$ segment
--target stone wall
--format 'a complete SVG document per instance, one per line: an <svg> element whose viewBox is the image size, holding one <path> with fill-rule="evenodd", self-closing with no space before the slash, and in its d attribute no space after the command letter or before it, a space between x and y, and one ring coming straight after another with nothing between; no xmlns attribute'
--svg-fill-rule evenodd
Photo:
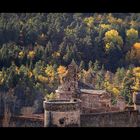
<svg viewBox="0 0 140 140"><path fill-rule="evenodd" d="M45 117L44 124L45 122L45 127L71 127L80 126L80 108L78 103L76 102L64 101L60 100L62 101L53 101L49 102L45 101L44 104L45 113Z"/></svg>
<svg viewBox="0 0 140 140"><path fill-rule="evenodd" d="M62 100L70 100L72 97L72 92L70 91L62 91L56 90L56 93L57 99Z"/></svg>
<svg viewBox="0 0 140 140"><path fill-rule="evenodd" d="M140 127L140 123L138 120L138 116L140 121L140 115L138 115L138 111L131 111L115 112L101 113L87 114L83 114L79 116L79 112L78 111L72 112L53 112L54 117L53 115L52 117L54 122L57 122L53 124L56 124L59 122L63 124L57 126L63 127L64 125L63 120L64 122L66 119L68 123L69 122L67 126L65 123L66 127L73 127L78 126L71 122L73 121L74 122L75 120L79 121L81 127L138 127L136 126ZM38 116L34 117L35 116L28 117L30 116L15 116L10 118L9 125L8 127L44 127L44 118L42 113L42 117ZM5 124L1 121L3 121L3 117L0 117L0 127L6 127L1 124ZM53 125L55 126L57 125ZM77 117L78 116L78 119Z"/></svg>
<svg viewBox="0 0 140 140"><path fill-rule="evenodd" d="M103 113L89 114L85 114L81 115L80 119L81 121L81 127L137 127L138 125L138 111L124 111L120 112L113 112Z"/></svg>
<svg viewBox="0 0 140 140"><path fill-rule="evenodd" d="M81 105L81 109L82 113L91 113L106 112L111 110L110 99L104 98L103 100L100 96L100 94L96 94L82 93L80 98L82 102Z"/></svg>
<svg viewBox="0 0 140 140"><path fill-rule="evenodd" d="M2 118L4 117L0 117L0 127L44 127L44 118L42 116L44 115L38 116L34 116L34 115L32 116L14 116L9 118L9 120L8 124L3 121L6 121Z"/></svg>
<svg viewBox="0 0 140 140"><path fill-rule="evenodd" d="M50 126L46 125L46 128L47 126L50 127L76 127L80 126L80 111L70 111L64 112L54 111L56 112L51 112L51 124L49 125ZM46 112L46 119L47 121L49 116L48 113L50 112Z"/></svg>
<svg viewBox="0 0 140 140"><path fill-rule="evenodd" d="M90 109L94 108L97 108L101 106L101 104L99 102L99 97L100 96L91 94L83 93L81 94L81 98L80 98L82 102L81 107L88 108L92 108Z"/></svg>
<svg viewBox="0 0 140 140"><path fill-rule="evenodd" d="M32 118L27 117L19 116L17 117L11 117L9 125L9 127L44 127L44 119L31 117Z"/></svg>

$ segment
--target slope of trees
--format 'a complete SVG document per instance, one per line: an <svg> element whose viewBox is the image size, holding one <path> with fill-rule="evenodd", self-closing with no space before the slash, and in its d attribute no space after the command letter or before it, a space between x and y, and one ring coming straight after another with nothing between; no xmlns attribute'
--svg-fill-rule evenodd
<svg viewBox="0 0 140 140"><path fill-rule="evenodd" d="M61 79L66 73L68 64L73 60L77 63L81 71L79 77L81 81L92 84L94 85L95 89L105 89L112 93L115 97L121 95L125 97L127 103L132 104L131 95L133 91L138 85L139 77L138 79L139 70L136 75L135 68L139 69L140 63L140 14L138 13L88 13L0 13L0 91L6 93L12 89L17 97L17 104L26 105L33 105L38 97L42 98L47 94L52 93L57 87ZM21 98L27 100L21 101Z"/></svg>

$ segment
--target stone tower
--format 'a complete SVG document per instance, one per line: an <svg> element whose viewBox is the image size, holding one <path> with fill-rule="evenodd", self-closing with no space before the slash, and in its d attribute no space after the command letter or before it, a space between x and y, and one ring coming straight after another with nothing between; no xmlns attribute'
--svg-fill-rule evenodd
<svg viewBox="0 0 140 140"><path fill-rule="evenodd" d="M47 127L79 127L80 125L80 100L76 99L80 97L80 90L78 87L78 67L74 61L72 61L70 65L68 67L68 71L66 76L64 77L63 77L61 85L60 85L56 91L57 98L56 100L44 101L44 108L45 112L44 121L44 126Z"/></svg>
<svg viewBox="0 0 140 140"><path fill-rule="evenodd" d="M63 81L61 85L60 85L56 91L56 92L58 99L69 100L73 98L79 98L80 94L80 90L78 86L78 70L79 72L77 64L73 61L72 61L70 65L68 67L68 72L66 76L64 78L63 76Z"/></svg>
<svg viewBox="0 0 140 140"><path fill-rule="evenodd" d="M80 110L79 103L76 101L70 101L66 100L68 101L62 100L53 100L49 101L44 101L44 106L43 104L45 112L44 113L45 117L44 115L44 127L79 127L80 125Z"/></svg>

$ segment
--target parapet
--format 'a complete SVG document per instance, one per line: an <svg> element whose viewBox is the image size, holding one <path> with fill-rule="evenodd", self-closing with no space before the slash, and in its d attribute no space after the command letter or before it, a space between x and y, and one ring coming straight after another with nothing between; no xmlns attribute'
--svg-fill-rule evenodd
<svg viewBox="0 0 140 140"><path fill-rule="evenodd" d="M48 111L70 111L79 110L79 103L77 101L63 100L51 100L49 101L44 101L44 109Z"/></svg>

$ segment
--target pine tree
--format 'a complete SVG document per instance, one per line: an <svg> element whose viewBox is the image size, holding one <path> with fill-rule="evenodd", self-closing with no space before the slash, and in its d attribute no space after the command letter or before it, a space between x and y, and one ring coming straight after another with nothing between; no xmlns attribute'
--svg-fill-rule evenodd
<svg viewBox="0 0 140 140"><path fill-rule="evenodd" d="M93 68L93 64L91 60L90 60L88 64L88 69Z"/></svg>
<svg viewBox="0 0 140 140"><path fill-rule="evenodd" d="M102 65L102 69L99 71L98 72L96 75L96 86L95 84L96 89L103 89L104 88L105 74L104 67Z"/></svg>
<svg viewBox="0 0 140 140"><path fill-rule="evenodd" d="M100 65L98 60L96 60L93 66L93 71L97 72L98 71L101 69Z"/></svg>
<svg viewBox="0 0 140 140"><path fill-rule="evenodd" d="M134 86L135 78L133 74L132 70L127 70L126 76L124 77L122 85L122 91L121 92L122 96L124 96L126 101L128 104L132 104L132 95L133 91L132 87Z"/></svg>
<svg viewBox="0 0 140 140"><path fill-rule="evenodd" d="M85 64L83 60L80 62L80 67L79 65L80 70L86 69L85 68Z"/></svg>
<svg viewBox="0 0 140 140"><path fill-rule="evenodd" d="M117 86L121 85L119 84L122 83L122 81L125 76L125 69L123 68L118 68L115 74L114 81Z"/></svg>

